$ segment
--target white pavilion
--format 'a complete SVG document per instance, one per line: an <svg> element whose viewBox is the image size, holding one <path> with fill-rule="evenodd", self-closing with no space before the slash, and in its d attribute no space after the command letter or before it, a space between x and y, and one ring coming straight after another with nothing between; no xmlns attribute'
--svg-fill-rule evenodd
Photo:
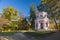
<svg viewBox="0 0 60 40"><path fill-rule="evenodd" d="M47 12L40 12L36 14L35 25L35 30L48 30L49 28L49 20L47 16Z"/></svg>

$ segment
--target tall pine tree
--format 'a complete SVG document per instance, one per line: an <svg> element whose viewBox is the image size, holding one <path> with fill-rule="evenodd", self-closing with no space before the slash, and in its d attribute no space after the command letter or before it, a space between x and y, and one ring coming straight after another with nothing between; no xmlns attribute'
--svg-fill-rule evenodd
<svg viewBox="0 0 60 40"><path fill-rule="evenodd" d="M35 17L36 13L36 9L34 5L35 4L31 4L30 11L30 16L31 28L33 29L35 24L35 20L36 16Z"/></svg>

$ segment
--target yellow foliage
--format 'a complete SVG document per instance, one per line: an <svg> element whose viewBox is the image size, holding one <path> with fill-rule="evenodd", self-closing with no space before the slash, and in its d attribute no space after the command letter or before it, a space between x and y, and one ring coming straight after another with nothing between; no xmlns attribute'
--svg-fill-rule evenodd
<svg viewBox="0 0 60 40"><path fill-rule="evenodd" d="M58 29L60 29L60 23L58 23Z"/></svg>
<svg viewBox="0 0 60 40"><path fill-rule="evenodd" d="M49 27L51 29L55 29L54 24L51 23Z"/></svg>
<svg viewBox="0 0 60 40"><path fill-rule="evenodd" d="M11 29L8 29L8 32L11 32Z"/></svg>
<svg viewBox="0 0 60 40"><path fill-rule="evenodd" d="M10 16L11 19L15 17L14 16Z"/></svg>
<svg viewBox="0 0 60 40"><path fill-rule="evenodd" d="M10 13L14 13L14 9L10 7L9 6L8 10Z"/></svg>

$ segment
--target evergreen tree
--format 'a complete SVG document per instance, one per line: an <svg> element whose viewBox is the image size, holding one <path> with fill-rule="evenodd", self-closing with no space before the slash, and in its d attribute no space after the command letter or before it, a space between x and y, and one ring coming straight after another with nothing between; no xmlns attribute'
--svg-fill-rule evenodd
<svg viewBox="0 0 60 40"><path fill-rule="evenodd" d="M33 30L35 23L36 13L36 9L34 5L35 4L31 4L30 11L30 17L31 27Z"/></svg>

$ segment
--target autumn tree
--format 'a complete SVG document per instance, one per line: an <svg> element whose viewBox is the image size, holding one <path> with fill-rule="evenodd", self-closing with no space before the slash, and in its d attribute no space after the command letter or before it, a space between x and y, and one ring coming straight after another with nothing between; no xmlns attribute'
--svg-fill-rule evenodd
<svg viewBox="0 0 60 40"><path fill-rule="evenodd" d="M37 7L39 11L44 11L48 12L48 16L52 21L53 19L55 24L56 26L54 27L58 29L57 20L60 20L60 8L59 3L60 5L60 0L41 0L41 4Z"/></svg>
<svg viewBox="0 0 60 40"><path fill-rule="evenodd" d="M11 7L6 7L8 8L4 8L3 11L3 16L7 19L11 21L13 19L17 16L18 12L18 11Z"/></svg>
<svg viewBox="0 0 60 40"><path fill-rule="evenodd" d="M15 9L11 7L8 7L3 9L3 14L2 17L4 17L5 19L8 19L10 21L6 25L8 25L7 27L8 28L8 27L11 27L11 29L14 29L17 24L15 20L16 20L16 18L18 14L18 11ZM4 27L6 27L4 26ZM9 25L8 24L9 24Z"/></svg>
<svg viewBox="0 0 60 40"><path fill-rule="evenodd" d="M28 29L29 25L28 27L28 22L24 16L22 12L20 12L19 20L18 21L18 25L20 30L28 30L29 28Z"/></svg>

